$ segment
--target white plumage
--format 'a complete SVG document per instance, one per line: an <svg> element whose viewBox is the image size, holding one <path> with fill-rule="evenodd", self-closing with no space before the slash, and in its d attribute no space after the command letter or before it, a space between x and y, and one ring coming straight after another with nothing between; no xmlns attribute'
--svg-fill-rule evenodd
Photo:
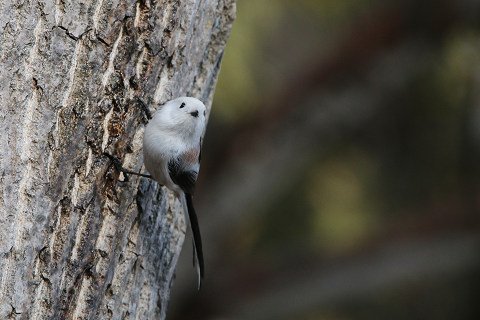
<svg viewBox="0 0 480 320"><path fill-rule="evenodd" d="M200 100L190 97L180 97L166 103L154 114L145 129L143 145L144 163L146 168L155 180L175 192L188 212L193 234L199 280L199 287L203 272L203 257L200 234L196 215L191 198L200 167L201 140L205 128L206 118L206 107Z"/></svg>

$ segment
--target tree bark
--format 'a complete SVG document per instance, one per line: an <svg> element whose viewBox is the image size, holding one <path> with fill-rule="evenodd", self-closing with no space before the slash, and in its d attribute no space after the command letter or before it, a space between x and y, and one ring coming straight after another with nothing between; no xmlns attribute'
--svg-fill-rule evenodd
<svg viewBox="0 0 480 320"><path fill-rule="evenodd" d="M141 171L141 146L145 118L137 98L143 99L153 110L168 99L182 95L194 96L204 101L209 109L223 51L235 13L234 0L144 0L85 0L80 2L59 0L31 1L12 0L0 2L0 190L0 319L164 319L176 264L185 235L185 221L180 204L169 191L150 180L131 176L124 182L103 153L107 152L120 158L126 168Z"/></svg>

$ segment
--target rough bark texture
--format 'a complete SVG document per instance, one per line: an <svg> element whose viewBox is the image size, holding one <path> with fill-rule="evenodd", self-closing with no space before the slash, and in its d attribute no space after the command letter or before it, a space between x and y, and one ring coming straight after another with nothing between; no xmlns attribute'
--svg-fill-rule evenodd
<svg viewBox="0 0 480 320"><path fill-rule="evenodd" d="M185 223L180 205L170 193L147 179L131 178L124 183L102 153L107 152L121 158L125 167L135 170L142 168L141 145L145 117L135 97L140 97L153 109L166 100L181 95L195 96L210 104L222 54L235 12L234 0L164 0L160 1L104 0L65 1L61 0L29 1L12 0L0 2L0 225L0 319L164 319L177 259L184 239Z"/></svg>

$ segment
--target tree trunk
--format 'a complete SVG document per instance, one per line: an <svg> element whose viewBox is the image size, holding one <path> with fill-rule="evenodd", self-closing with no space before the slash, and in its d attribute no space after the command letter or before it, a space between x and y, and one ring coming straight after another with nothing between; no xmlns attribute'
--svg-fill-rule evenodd
<svg viewBox="0 0 480 320"><path fill-rule="evenodd" d="M138 171L142 168L141 149L145 117L136 97L145 101L152 111L168 99L182 95L195 96L210 105L223 51L235 13L234 0L167 0L151 1L133 0L33 1L11 0L0 3L0 189L0 319L164 319L176 264L185 235L185 221L180 204L168 190L147 179L130 176L125 182L102 153L107 152L120 158L126 168Z"/></svg>

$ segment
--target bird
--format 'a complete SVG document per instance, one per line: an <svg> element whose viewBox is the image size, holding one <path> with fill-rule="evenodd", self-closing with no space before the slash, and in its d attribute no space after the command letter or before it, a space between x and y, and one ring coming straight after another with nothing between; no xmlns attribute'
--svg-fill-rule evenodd
<svg viewBox="0 0 480 320"><path fill-rule="evenodd" d="M202 141L206 123L206 106L199 100L192 97L179 97L165 103L151 116L147 105L141 99L137 99L149 119L144 132L143 145L143 155L145 168L150 174L143 174L123 168L119 159L107 153L103 153L110 158L117 170L125 174L125 181L129 181L126 173L156 180L160 184L170 189L181 202L189 220L193 236L194 256L198 280L198 290L200 290L202 281L204 277L204 262L201 235L197 216L192 199L200 167Z"/></svg>
<svg viewBox="0 0 480 320"><path fill-rule="evenodd" d="M188 215L193 236L194 251L198 281L198 289L200 289L202 280L204 276L204 264L202 244L200 230L197 216L192 199L200 167L202 138L205 130L206 122L206 106L199 100L192 97L179 97L167 102L155 112L145 128L143 143L144 166L154 180L172 190L183 206Z"/></svg>

